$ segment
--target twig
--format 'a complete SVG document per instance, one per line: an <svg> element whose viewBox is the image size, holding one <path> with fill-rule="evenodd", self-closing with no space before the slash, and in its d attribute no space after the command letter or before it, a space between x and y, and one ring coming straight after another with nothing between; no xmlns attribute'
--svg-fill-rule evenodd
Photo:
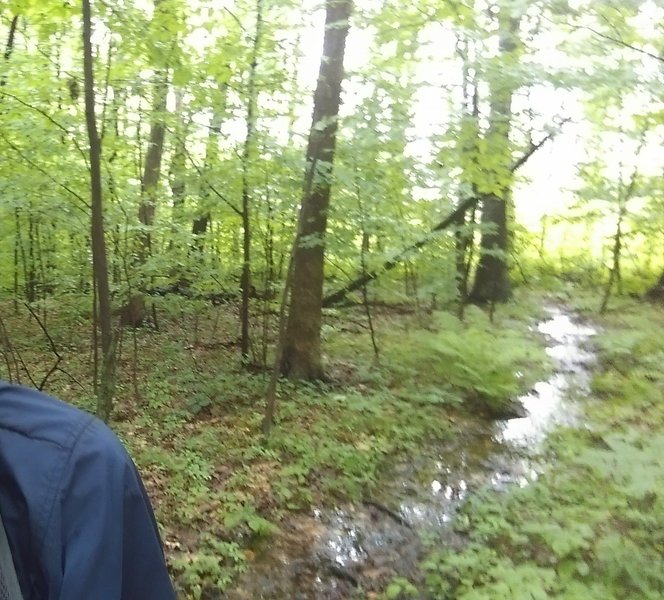
<svg viewBox="0 0 664 600"><path fill-rule="evenodd" d="M67 128L56 120L44 110L23 100L17 96L8 92L0 91L0 95L10 98L26 108L27 108L41 115L52 124L66 134L71 140L77 150L82 156L87 168L89 168L87 156L85 152L76 139Z"/></svg>
<svg viewBox="0 0 664 600"><path fill-rule="evenodd" d="M58 350L54 341L39 316L28 303L24 303L24 304L37 323L47 339L52 352L56 357L56 361L44 376L39 386L37 386L40 391L43 390L49 378L59 367L60 362L62 361L62 357Z"/></svg>
<svg viewBox="0 0 664 600"><path fill-rule="evenodd" d="M639 47L633 45L623 40L598 31L588 26L571 26L575 29L586 29L599 37L635 51L661 62L664 62L664 56L661 56Z"/></svg>
<svg viewBox="0 0 664 600"><path fill-rule="evenodd" d="M60 182L49 174L48 172L26 156L21 149L11 142L4 134L0 133L0 137L29 165L47 177L53 183L62 188L76 198L89 210L90 206L83 197L66 185ZM83 208L77 207L80 210L85 212Z"/></svg>
<svg viewBox="0 0 664 600"><path fill-rule="evenodd" d="M184 154L192 166L210 190L235 213L241 217L243 213L239 208L223 194L214 187L207 176L188 150L183 145ZM180 143L181 139L177 131L173 130L172 128L166 127L167 131Z"/></svg>
<svg viewBox="0 0 664 600"><path fill-rule="evenodd" d="M408 529L412 530L413 526L400 514L392 510L383 504L379 502L372 500L364 500L363 503L365 506L369 506L374 508L385 514L390 517L396 522L400 525Z"/></svg>

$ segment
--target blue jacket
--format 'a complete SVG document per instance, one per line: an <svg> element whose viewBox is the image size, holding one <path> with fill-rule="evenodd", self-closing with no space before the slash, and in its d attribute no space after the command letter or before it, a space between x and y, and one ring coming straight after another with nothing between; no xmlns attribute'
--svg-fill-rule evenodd
<svg viewBox="0 0 664 600"><path fill-rule="evenodd" d="M135 467L117 437L98 419L64 403L32 390L0 382L0 509L12 551L20 584L25 600L173 600L175 596L166 568L159 535L150 503Z"/></svg>

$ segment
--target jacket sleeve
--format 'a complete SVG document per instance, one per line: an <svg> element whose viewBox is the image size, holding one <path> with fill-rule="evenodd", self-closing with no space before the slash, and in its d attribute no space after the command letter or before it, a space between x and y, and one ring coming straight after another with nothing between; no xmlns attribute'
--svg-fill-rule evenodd
<svg viewBox="0 0 664 600"><path fill-rule="evenodd" d="M115 435L101 422L94 420L80 437L73 451L60 488L58 529L61 542L61 586L58 600L172 600L176 597L167 571L157 526L150 503L134 464Z"/></svg>

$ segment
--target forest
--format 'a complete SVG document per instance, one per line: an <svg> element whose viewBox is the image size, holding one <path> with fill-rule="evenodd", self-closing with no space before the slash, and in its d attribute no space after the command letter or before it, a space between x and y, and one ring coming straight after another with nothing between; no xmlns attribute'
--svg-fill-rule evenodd
<svg viewBox="0 0 664 600"><path fill-rule="evenodd" d="M47 392L99 416L120 436L138 466L154 505L173 582L183 600L241 599L655 599L664 597L664 335L664 2L648 0L2 0L0 15L0 378Z"/></svg>

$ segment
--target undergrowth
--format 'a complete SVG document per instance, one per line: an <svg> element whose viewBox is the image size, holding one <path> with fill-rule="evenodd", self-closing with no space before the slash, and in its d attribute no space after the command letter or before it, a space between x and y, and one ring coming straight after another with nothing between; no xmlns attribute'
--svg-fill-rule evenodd
<svg viewBox="0 0 664 600"><path fill-rule="evenodd" d="M463 323L447 312L399 315L386 311L375 316L381 360L374 359L362 312L330 311L325 329L329 382L320 385L280 383L277 425L267 443L260 437L265 374L246 372L239 363L236 349L223 341L228 333L219 314L163 316L160 331L139 330L134 341L132 332L125 332L119 369L116 420L113 425L138 463L157 511L171 567L183 599L205 598L207 590L224 590L238 573L250 568L254 552L265 538L278 534L290 512L368 497L394 461L416 453L428 441L445 441L455 436L452 414L468 409L492 412L504 407L538 378L547 363L540 336L529 330L536 309L524 302L499 309L493 323L484 311L470 307ZM67 372L80 381L89 376L89 349L53 313L49 320L56 343L69 348L64 357ZM72 401L93 397L59 375L52 380L51 393ZM27 365L43 362L43 349L25 344L21 348Z"/></svg>
<svg viewBox="0 0 664 600"><path fill-rule="evenodd" d="M664 315L660 309L623 301L600 322L602 332L597 341L600 363L593 385L593 399L587 403L587 429L562 430L550 439L550 450L555 456L555 463L536 483L501 494L489 491L470 500L464 507L455 527L467 539L463 550L444 549L432 552L425 564L428 595L439 600L505 600L557 598L587 600L658 599L664 597L664 468L661 458L664 454L664 373L661 368L664 351Z"/></svg>

